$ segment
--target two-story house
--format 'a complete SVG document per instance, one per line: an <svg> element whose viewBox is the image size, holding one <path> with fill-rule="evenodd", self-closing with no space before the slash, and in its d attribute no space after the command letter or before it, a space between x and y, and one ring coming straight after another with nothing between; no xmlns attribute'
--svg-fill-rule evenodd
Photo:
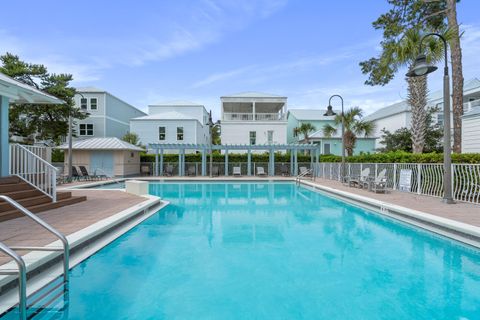
<svg viewBox="0 0 480 320"><path fill-rule="evenodd" d="M210 140L208 121L209 115L203 104L187 101L174 101L155 104L148 106L148 115L135 118L130 120L130 131L137 134L141 143L145 145L152 143L175 144L173 143L184 144L208 144Z"/></svg>
<svg viewBox="0 0 480 320"><path fill-rule="evenodd" d="M88 118L81 120L75 120L75 131L77 135L77 139L114 137L121 138L130 131L130 127L129 123L130 119L146 115L147 114L142 111L104 90L93 87L86 87L84 88L77 88L78 93L75 97L76 106L88 114Z"/></svg>
<svg viewBox="0 0 480 320"><path fill-rule="evenodd" d="M252 145L271 144L287 144L287 121L286 117L287 107L287 97L256 92L246 92L221 97L221 136L222 144L248 144Z"/></svg>

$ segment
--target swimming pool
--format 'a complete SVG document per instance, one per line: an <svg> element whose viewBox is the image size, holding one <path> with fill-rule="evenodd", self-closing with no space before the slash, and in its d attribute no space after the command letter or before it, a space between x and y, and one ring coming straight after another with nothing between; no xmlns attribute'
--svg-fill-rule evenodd
<svg viewBox="0 0 480 320"><path fill-rule="evenodd" d="M291 183L150 183L150 193L169 200L171 204L77 266L72 270L68 308L63 311L50 310L50 314L68 319L376 319L480 319L480 252L453 241L403 224ZM6 318L15 319L12 312Z"/></svg>

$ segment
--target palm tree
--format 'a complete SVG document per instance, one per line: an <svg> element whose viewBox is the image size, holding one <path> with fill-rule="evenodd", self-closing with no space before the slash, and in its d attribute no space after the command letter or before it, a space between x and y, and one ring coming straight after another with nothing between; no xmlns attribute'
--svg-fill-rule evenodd
<svg viewBox="0 0 480 320"><path fill-rule="evenodd" d="M316 131L316 128L310 123L303 123L298 127L296 127L293 129L293 133L294 137L298 137L301 133L304 137L304 139L306 143L309 143L309 138L308 136L310 132L312 132Z"/></svg>
<svg viewBox="0 0 480 320"><path fill-rule="evenodd" d="M363 111L358 107L354 107L344 112L344 123L345 129L344 134L345 148L348 156L352 156L356 144L357 136L363 135L366 137L372 134L375 128L374 123L370 121L366 121L362 120L363 115ZM323 129L323 133L325 137L330 137L334 135L338 132L338 126L342 125L342 114L337 114L334 119L335 127L329 124L325 125Z"/></svg>

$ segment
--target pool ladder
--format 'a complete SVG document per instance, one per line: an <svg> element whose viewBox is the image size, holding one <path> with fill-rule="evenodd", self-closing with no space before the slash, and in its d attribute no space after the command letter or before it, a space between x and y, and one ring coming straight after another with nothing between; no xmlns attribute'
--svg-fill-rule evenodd
<svg viewBox="0 0 480 320"><path fill-rule="evenodd" d="M313 180L313 169L309 169L304 172L299 174L300 175L297 175L295 180L296 182L296 184L300 184L301 179L307 177L305 176L311 175Z"/></svg>
<svg viewBox="0 0 480 320"><path fill-rule="evenodd" d="M14 200L9 197L0 194L0 199L8 203L21 212L23 215L28 217L61 240L62 243L62 247L46 247L24 246L8 246L1 242L0 243L0 250L13 259L17 265L17 269L0 269L0 275L13 275L18 274L19 300L19 320L27 320L27 296L26 292L27 278L27 270L25 262L21 256L15 251L18 250L43 251L63 251L63 278L65 291L68 291L69 275L69 257L70 249L68 241L64 235Z"/></svg>

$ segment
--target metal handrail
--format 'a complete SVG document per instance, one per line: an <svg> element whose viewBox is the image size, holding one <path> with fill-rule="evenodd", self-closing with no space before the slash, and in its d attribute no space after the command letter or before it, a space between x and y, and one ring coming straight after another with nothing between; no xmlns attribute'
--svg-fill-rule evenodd
<svg viewBox="0 0 480 320"><path fill-rule="evenodd" d="M18 210L23 214L31 219L48 231L60 239L63 245L63 248L53 247L34 247L22 246L8 247L0 241L0 250L15 260L18 267L19 281L19 318L22 320L26 320L26 266L24 260L14 250L50 251L63 251L63 264L64 272L63 277L65 285L64 289L68 291L69 273L69 257L70 249L68 241L64 235L14 200L9 197L4 195L0 195L0 199L8 203ZM0 274L12 274L11 270L0 270Z"/></svg>
<svg viewBox="0 0 480 320"><path fill-rule="evenodd" d="M301 179L302 178L308 175L309 174L313 174L313 169L308 169L308 170L296 176L296 183L299 183Z"/></svg>
<svg viewBox="0 0 480 320"><path fill-rule="evenodd" d="M14 260L18 267L18 271L19 277L18 275L19 287L19 319L23 320L27 320L26 314L27 316L26 307L26 266L23 258L10 248L4 244L5 243L0 242L0 250L9 256ZM5 273L11 274L10 271L4 272L0 269L0 274Z"/></svg>

